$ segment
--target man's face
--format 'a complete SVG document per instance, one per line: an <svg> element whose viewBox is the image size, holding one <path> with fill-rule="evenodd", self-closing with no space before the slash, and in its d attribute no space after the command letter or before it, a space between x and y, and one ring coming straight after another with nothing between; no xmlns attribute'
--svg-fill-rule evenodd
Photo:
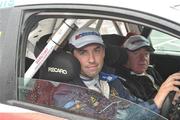
<svg viewBox="0 0 180 120"><path fill-rule="evenodd" d="M105 49L102 45L98 44L91 44L89 45L88 45L82 48L78 49L74 49L73 53L76 58L80 61L81 67L81 74L86 77L93 78L97 75L98 75L101 70L104 63Z"/></svg>
<svg viewBox="0 0 180 120"><path fill-rule="evenodd" d="M142 73L146 71L148 67L149 63L150 53L146 48L141 48L137 50L132 52L133 51L128 51L128 61L126 66L132 70L133 72L138 73Z"/></svg>

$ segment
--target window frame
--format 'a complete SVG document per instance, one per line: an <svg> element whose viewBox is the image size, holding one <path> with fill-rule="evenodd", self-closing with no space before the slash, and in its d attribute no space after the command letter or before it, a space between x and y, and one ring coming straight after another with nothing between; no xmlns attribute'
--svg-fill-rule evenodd
<svg viewBox="0 0 180 120"><path fill-rule="evenodd" d="M171 28L172 25L176 27L176 28L180 28L177 23L173 23L170 21L166 21L166 20L156 16L153 16L149 14L141 13L143 12L138 13L138 11L134 11L127 9L111 7L104 6L86 5L41 5L39 6L35 6L19 7L22 11L22 13L23 19L21 23L22 25L20 34L21 33L19 45L19 50L17 56L20 56L20 59L16 59L18 63L17 65L19 69L17 71L17 76L22 77L23 77L25 70L24 72L25 60L25 50L27 43L28 35L30 32L31 25L36 22L45 18L45 17L49 17L53 16L56 17L73 18L77 18L77 16L81 18L97 18L118 20L123 21L127 21L135 24L139 24L156 29L160 31L162 31L168 34L172 34L172 36L180 37L178 34L180 32L176 30ZM53 11L57 12L61 12L61 14L59 15L50 15L52 14L42 16L38 19L37 16L33 17L34 14L38 14L41 12L47 12L51 13ZM18 100L18 97L16 97L16 100ZM27 105L23 105L24 108ZM74 7L78 6L77 7L77 8ZM94 10L91 9L95 8L94 9ZM33 22L30 21L33 20Z"/></svg>

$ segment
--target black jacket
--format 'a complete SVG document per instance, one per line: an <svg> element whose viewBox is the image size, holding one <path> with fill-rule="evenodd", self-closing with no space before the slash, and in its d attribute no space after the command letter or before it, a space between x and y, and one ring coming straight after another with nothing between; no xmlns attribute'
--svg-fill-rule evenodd
<svg viewBox="0 0 180 120"><path fill-rule="evenodd" d="M144 75L143 76L139 76L135 74L131 74L133 73L128 69L124 67L120 67L117 71L116 69L116 74L120 76L121 77L122 77L121 81L124 85L129 91L131 94L135 96L144 100L144 101L154 98L155 94L156 96L157 90L159 88L154 87L154 85L155 83L155 85L159 87L162 83L163 82L161 77L159 73L151 66L149 66L146 72L147 72L147 74L151 75L154 79L154 83L153 85L153 83L148 76Z"/></svg>

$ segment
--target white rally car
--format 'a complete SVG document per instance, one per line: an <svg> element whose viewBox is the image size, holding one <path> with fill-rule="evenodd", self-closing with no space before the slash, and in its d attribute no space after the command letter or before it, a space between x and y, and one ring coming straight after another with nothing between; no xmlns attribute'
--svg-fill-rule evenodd
<svg viewBox="0 0 180 120"><path fill-rule="evenodd" d="M116 46L121 47L128 33L137 33L142 35L149 39L155 51L151 56L151 63L161 74L164 80L171 74L180 70L180 3L178 0L164 1L148 1L138 0L134 1L128 0L104 0L48 0L30 0L26 1L20 0L0 0L0 66L1 70L0 75L0 119L14 119L41 120L82 119L99 119L98 116L92 116L82 110L83 111L76 112L55 106L49 106L30 102L26 100L30 91L32 91L35 81L48 81L55 85L76 79L75 73L78 71L77 67L72 68L71 64L63 61L68 61L69 57L61 56L59 66L54 65L49 68L50 75L43 69L47 67L47 61L54 61L57 59L51 55L55 52L59 52L64 51L68 54L69 50L67 42L73 31L79 28L88 26L89 27L96 28L101 34L106 45L111 47ZM136 110L130 112L128 118L122 117L123 115L118 112L115 113L112 119L155 119L161 119L163 120L169 118L169 112L173 111L174 117L170 119L180 119L180 102L173 106L171 104L171 99L165 101L160 115L148 109L126 100L119 98L117 109L123 109L128 106L133 104L136 108ZM104 61L106 65L114 69L118 69L117 62L114 51L108 50L108 54ZM143 115L145 111L152 116L150 117ZM79 87L85 91L88 89ZM110 118L105 118L99 117L102 119L108 119ZM138 118L137 115L143 116ZM111 103L110 106L114 104L115 103ZM168 97L172 97L170 94Z"/></svg>

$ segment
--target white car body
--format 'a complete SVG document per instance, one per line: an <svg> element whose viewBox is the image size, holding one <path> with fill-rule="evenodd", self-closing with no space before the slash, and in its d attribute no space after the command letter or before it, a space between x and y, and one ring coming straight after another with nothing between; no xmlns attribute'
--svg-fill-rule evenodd
<svg viewBox="0 0 180 120"><path fill-rule="evenodd" d="M138 11L143 14L144 13L149 14L153 16L152 21L155 21L160 24L165 21L159 21L158 17L159 18L163 18L163 20L167 20L166 22L174 23L176 26L170 26L175 29L177 28L175 27L180 26L180 7L178 7L180 4L179 0L151 0L149 1L141 0L94 0L1 0L0 3L0 10L11 8L22 7L34 6L35 7L42 4L43 5L53 4L54 5L59 5L63 4L63 5L67 4L67 5L75 7L77 5L86 5L89 7L85 9L87 9L91 10L91 5L98 6L97 8L103 7L106 8L107 6L108 11L113 10L115 10L115 8L122 8L128 10L128 9ZM36 111L28 110L29 109L19 107L6 105L4 104L0 104L0 119L5 118L2 120L7 120L11 118L15 119L16 117L25 120L41 120L39 119L46 120L63 120L67 119L63 117L66 115L62 115L62 119L61 117L57 117L46 114L40 113ZM1 25L0 27L0 37L3 36L3 32L1 30ZM171 34L175 36L178 38L180 38L177 34ZM14 104L14 102L12 103L8 101L5 101L9 104ZM31 40L35 36L34 34L30 37ZM17 113L18 113L22 114L20 116ZM115 11L111 11L115 13L117 12ZM89 119L85 117L84 117L84 119ZM180 30L177 29L178 33ZM147 15L147 20L149 19ZM170 33L169 31L165 31L168 33L169 32ZM4 114L4 113L8 113L9 114ZM0 14L0 18L1 20L1 16ZM163 31L161 27L160 30L162 30ZM47 111L44 113L47 113L48 109ZM66 15L67 13L63 14ZM22 115L24 115L26 116L21 116ZM1 53L0 56L1 58ZM58 111L53 111L56 112ZM8 116L10 115L11 117Z"/></svg>

